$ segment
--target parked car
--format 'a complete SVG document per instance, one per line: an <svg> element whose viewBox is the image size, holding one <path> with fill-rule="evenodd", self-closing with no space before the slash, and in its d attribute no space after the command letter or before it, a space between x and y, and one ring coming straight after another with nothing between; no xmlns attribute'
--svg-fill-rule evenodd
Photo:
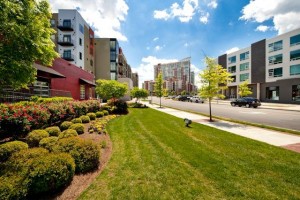
<svg viewBox="0 0 300 200"><path fill-rule="evenodd" d="M191 102L200 103L204 103L204 100L197 96L194 96L190 98L189 101Z"/></svg>
<svg viewBox="0 0 300 200"><path fill-rule="evenodd" d="M188 96L186 95L177 95L179 96L175 97L175 100L182 101L187 101L188 100Z"/></svg>
<svg viewBox="0 0 300 200"><path fill-rule="evenodd" d="M240 106L238 107L244 106L248 108L250 107L257 108L259 106L261 106L261 102L257 99L252 97L241 97L243 98L239 98L230 102L231 105L234 106Z"/></svg>

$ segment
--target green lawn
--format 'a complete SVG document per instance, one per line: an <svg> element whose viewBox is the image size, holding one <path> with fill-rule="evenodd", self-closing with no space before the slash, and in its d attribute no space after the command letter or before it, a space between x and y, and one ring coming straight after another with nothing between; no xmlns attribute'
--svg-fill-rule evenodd
<svg viewBox="0 0 300 200"><path fill-rule="evenodd" d="M190 128L184 127L183 120L151 109L131 109L130 114L112 120L107 128L113 142L113 152L112 157L105 170L78 199L200 199L300 199L300 154L241 137L209 127L193 123Z"/></svg>

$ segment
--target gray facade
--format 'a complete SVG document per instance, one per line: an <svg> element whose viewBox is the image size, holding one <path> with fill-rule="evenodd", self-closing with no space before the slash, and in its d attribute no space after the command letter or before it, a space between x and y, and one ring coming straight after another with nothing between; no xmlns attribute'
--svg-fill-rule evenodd
<svg viewBox="0 0 300 200"><path fill-rule="evenodd" d="M251 45L251 65L252 63L251 72L251 77L252 83L264 83L265 81L265 67L266 53L265 48L266 44L266 40L265 39L252 44Z"/></svg>

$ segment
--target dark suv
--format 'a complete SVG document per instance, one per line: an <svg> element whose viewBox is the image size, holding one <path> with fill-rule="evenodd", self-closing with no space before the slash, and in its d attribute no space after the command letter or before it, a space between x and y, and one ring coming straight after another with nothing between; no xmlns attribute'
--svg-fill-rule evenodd
<svg viewBox="0 0 300 200"><path fill-rule="evenodd" d="M257 108L259 106L261 106L261 104L259 100L255 98L251 97L242 97L230 102L231 105L234 106L240 106L238 107L244 106L248 108L250 107Z"/></svg>

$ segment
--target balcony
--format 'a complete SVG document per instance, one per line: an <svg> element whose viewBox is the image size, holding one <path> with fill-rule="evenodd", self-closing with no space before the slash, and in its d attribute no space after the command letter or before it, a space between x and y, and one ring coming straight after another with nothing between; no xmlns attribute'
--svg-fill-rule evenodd
<svg viewBox="0 0 300 200"><path fill-rule="evenodd" d="M74 29L73 24L69 23L61 23L63 24L58 24L57 28L62 31L74 31Z"/></svg>
<svg viewBox="0 0 300 200"><path fill-rule="evenodd" d="M61 58L62 58L68 61L74 61L74 59L75 59L73 54L68 54L70 53L66 54L68 53L63 53L62 55L61 53Z"/></svg>
<svg viewBox="0 0 300 200"><path fill-rule="evenodd" d="M57 42L59 45L64 46L74 46L74 40L63 38L59 38Z"/></svg>

